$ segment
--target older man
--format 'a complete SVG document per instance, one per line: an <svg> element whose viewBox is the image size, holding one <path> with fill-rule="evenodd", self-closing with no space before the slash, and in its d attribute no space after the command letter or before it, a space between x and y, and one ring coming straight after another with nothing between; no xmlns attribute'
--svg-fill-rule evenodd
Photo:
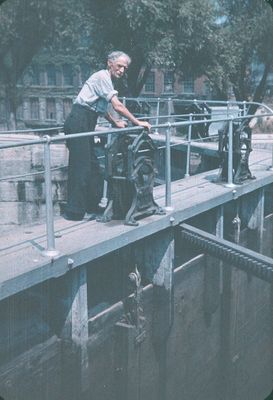
<svg viewBox="0 0 273 400"><path fill-rule="evenodd" d="M116 112L130 121L133 125L140 126L150 130L151 126L148 122L138 120L119 100L117 96L118 92L114 89L113 80L121 78L129 66L131 61L130 57L125 53L118 51L114 51L108 55L107 65L107 69L99 71L91 75L84 84L73 105L71 112L65 122L64 126L64 130L66 134L94 131L97 121L98 115L103 115L114 127L121 128L126 127L127 123L123 119L118 120L108 112L108 106L110 102ZM102 188L102 179L99 164L95 154L93 137L85 137L68 141L69 155L68 178L68 195L66 208L63 217L69 220L82 220L86 212L96 214L98 210L98 204L101 196Z"/></svg>

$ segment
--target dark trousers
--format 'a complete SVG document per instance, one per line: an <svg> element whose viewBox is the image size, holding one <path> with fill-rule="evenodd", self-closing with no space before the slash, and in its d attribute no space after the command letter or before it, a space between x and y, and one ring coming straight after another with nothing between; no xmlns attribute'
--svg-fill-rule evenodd
<svg viewBox="0 0 273 400"><path fill-rule="evenodd" d="M69 150L68 180L67 187L67 201L66 212L78 213L82 218L86 212L93 213L97 211L98 205L102 195L103 183L103 179L98 160L95 153L94 142L94 137L85 137L67 140L67 146ZM65 134L70 134L94 131L96 124L98 115L93 111L91 111L79 105L73 104L71 112L64 123L64 130Z"/></svg>

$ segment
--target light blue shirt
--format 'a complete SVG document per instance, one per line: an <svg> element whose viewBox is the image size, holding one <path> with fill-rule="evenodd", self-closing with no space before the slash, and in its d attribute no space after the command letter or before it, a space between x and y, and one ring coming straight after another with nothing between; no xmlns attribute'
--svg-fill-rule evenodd
<svg viewBox="0 0 273 400"><path fill-rule="evenodd" d="M82 88L74 102L74 104L79 104L100 114L105 114L107 111L108 105L111 100L113 96L119 93L114 89L110 74L108 70L101 70L93 74L92 74L84 84Z"/></svg>

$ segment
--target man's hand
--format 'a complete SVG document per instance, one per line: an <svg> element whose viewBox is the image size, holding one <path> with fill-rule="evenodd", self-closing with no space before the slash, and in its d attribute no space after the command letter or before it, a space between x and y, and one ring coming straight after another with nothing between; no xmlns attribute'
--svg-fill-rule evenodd
<svg viewBox="0 0 273 400"><path fill-rule="evenodd" d="M151 129L151 125L146 121L141 121L136 118L124 105L118 98L115 94L111 99L111 103L115 111L119 114L123 116L129 120L133 125L137 126L141 126L146 129L150 132Z"/></svg>
<svg viewBox="0 0 273 400"><path fill-rule="evenodd" d="M150 133L151 127L152 127L150 123L146 121L139 121L138 126L141 126L148 130Z"/></svg>
<svg viewBox="0 0 273 400"><path fill-rule="evenodd" d="M116 120L115 122L115 126L118 128L126 128L128 124L127 123L126 121L122 120Z"/></svg>

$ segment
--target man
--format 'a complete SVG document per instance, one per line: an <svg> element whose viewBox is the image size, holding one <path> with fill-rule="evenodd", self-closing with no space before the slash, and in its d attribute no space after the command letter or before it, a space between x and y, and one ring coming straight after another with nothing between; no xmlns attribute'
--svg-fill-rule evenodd
<svg viewBox="0 0 273 400"><path fill-rule="evenodd" d="M107 111L109 102L117 113L126 118L134 125L143 127L150 130L151 126L148 122L138 120L123 104L117 97L118 93L114 88L113 81L122 77L127 69L131 61L130 57L125 53L118 51L114 51L108 55L107 69L96 72L85 82L74 103L71 112L65 122L63 131L67 134L95 131L98 115L102 115L115 127L124 129L127 125L126 121L116 119ZM82 138L68 140L69 155L68 178L68 196L66 208L63 217L69 220L82 220L86 212L93 214L98 213L98 204L100 200L102 192L102 179L99 164L95 154L93 137L84 137Z"/></svg>

